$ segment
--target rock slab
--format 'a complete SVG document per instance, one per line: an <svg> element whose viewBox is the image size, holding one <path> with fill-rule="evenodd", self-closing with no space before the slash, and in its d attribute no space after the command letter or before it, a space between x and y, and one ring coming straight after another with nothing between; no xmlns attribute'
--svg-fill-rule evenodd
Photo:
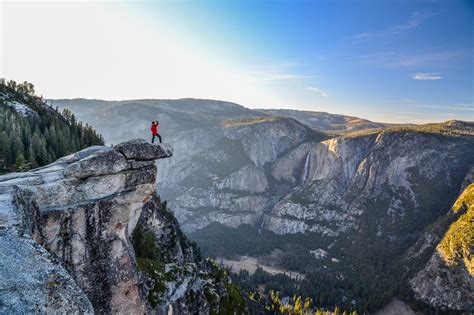
<svg viewBox="0 0 474 315"><path fill-rule="evenodd" d="M140 162L171 157L172 149L167 146L149 144L139 139L119 144L116 148L102 147L92 147L58 160L50 165L27 172L10 174L0 177L0 313L20 312L25 313L39 312L52 313L120 313L137 314L146 313L148 305L142 288L140 275L137 270L134 253L129 238L138 220L143 206L155 191L156 167L154 163Z"/></svg>

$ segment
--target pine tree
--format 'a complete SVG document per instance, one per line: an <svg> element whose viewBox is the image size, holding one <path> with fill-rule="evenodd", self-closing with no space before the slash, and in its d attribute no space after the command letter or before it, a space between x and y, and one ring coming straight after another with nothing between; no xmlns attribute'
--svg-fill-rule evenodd
<svg viewBox="0 0 474 315"><path fill-rule="evenodd" d="M30 167L29 166L23 154L21 152L17 154L16 162L15 163L15 167L16 171L17 171L21 172L26 170Z"/></svg>

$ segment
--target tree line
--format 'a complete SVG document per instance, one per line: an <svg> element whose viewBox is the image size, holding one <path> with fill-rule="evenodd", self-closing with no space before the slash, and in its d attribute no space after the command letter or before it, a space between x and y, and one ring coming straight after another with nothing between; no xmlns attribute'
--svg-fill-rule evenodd
<svg viewBox="0 0 474 315"><path fill-rule="evenodd" d="M48 164L63 156L76 152L92 145L103 145L105 140L89 125L78 121L72 112L66 109L61 112L47 104L42 97L36 96L33 84L26 82L19 84L12 80L0 79L0 173L15 171L25 171L29 169ZM25 111L18 110L15 105L27 110Z"/></svg>

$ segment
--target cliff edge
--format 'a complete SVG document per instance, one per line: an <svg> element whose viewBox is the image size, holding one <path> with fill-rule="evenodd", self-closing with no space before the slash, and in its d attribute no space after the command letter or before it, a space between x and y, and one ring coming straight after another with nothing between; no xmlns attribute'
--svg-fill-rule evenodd
<svg viewBox="0 0 474 315"><path fill-rule="evenodd" d="M8 312L112 313L144 314L156 311L162 313L173 307L184 314L209 310L212 305L203 288L219 294L213 298L218 300L226 295L225 286L227 279L215 279L212 266L201 258L181 231L172 214L160 202L155 190L157 170L154 160L172 157L173 149L166 145L153 145L137 138L112 147L94 146L62 158L51 164L28 172L0 175L0 313ZM176 275L176 281L186 280L186 285L180 283L178 291L171 283L173 279L167 270L166 279L159 283L138 266L131 237L140 219L140 233L152 233L157 237L147 238L148 246L161 249L161 256L167 256L167 269L171 264L176 267L194 265L194 269L187 270L184 275ZM196 305L187 305L183 296L196 295ZM176 238L169 235L180 235L180 246L176 246ZM140 241L140 237L135 235L136 243ZM150 300L150 291L154 294Z"/></svg>
<svg viewBox="0 0 474 315"><path fill-rule="evenodd" d="M30 312L34 311L101 312L144 312L146 304L140 286L140 279L136 269L133 251L129 238L136 225L143 205L155 191L156 167L153 160L172 156L172 149L164 146L155 146L140 140L133 140L114 147L95 146L62 158L47 166L23 173L14 173L0 177L1 206L0 219L0 253L2 264L0 275L0 308L4 310Z"/></svg>
<svg viewBox="0 0 474 315"><path fill-rule="evenodd" d="M436 247L434 252L424 267L411 279L410 284L417 298L436 307L447 308L457 310L474 311L474 258L473 254L474 242L474 183L470 183L464 190L456 201L448 214L452 222L440 241Z"/></svg>

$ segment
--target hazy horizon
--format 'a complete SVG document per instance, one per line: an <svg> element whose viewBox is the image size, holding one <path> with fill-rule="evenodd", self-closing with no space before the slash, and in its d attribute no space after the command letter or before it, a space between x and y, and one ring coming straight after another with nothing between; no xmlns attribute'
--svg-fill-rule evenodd
<svg viewBox="0 0 474 315"><path fill-rule="evenodd" d="M47 98L46 101L52 101L54 107L54 101L60 101L65 100L72 101L77 100L96 101L117 102L140 101L144 100L151 101L173 101L190 99L207 101L207 100L211 101L224 102L232 103L249 109L256 110L264 110L268 109L275 110L292 110L297 111L318 112L331 114L335 115L348 116L360 118L379 123L398 124L405 124L398 121L394 121L384 120L386 121L371 120L363 116L343 114L338 114L333 112L325 111L311 110L280 107L259 108L257 107L253 108L234 102L225 100L211 99L199 98L187 97L171 99L172 98L143 98L131 99L113 100L90 98L84 98L78 97L76 98L54 98L56 99ZM423 122L411 122L405 123L410 124L441 123L451 120L460 120L470 122L474 122L474 117L471 119L448 119L434 120Z"/></svg>
<svg viewBox="0 0 474 315"><path fill-rule="evenodd" d="M3 1L0 5L2 20L1 25L0 76L21 82L26 81L34 83L38 93L49 99L79 98L108 100L197 98L228 101L253 109L290 109L326 112L391 123L424 123L451 120L474 120L474 36L472 27L474 5L464 1L407 2L403 1L267 2L173 2L169 1L25 2Z"/></svg>

